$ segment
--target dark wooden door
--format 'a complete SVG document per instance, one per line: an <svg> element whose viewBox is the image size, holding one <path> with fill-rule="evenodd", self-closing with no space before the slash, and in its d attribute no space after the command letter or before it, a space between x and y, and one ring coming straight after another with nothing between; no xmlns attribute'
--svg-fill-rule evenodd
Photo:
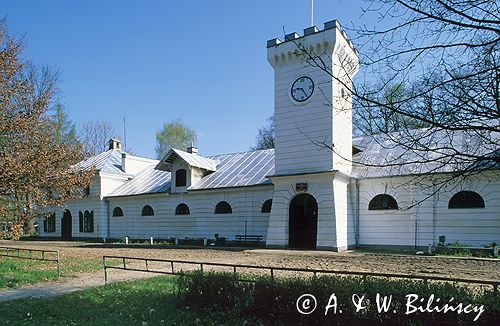
<svg viewBox="0 0 500 326"><path fill-rule="evenodd" d="M65 210L63 216L61 220L61 239L64 240L71 240L72 238L72 216L69 210Z"/></svg>
<svg viewBox="0 0 500 326"><path fill-rule="evenodd" d="M302 249L316 249L317 235L317 223L318 207L315 198L309 194L300 194L291 201L289 209L289 248Z"/></svg>

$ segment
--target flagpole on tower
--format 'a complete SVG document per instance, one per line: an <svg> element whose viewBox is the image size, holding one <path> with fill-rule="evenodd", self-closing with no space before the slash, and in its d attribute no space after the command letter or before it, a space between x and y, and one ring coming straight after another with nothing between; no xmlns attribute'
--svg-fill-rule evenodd
<svg viewBox="0 0 500 326"><path fill-rule="evenodd" d="M311 26L314 26L314 0L311 0Z"/></svg>
<svg viewBox="0 0 500 326"><path fill-rule="evenodd" d="M127 150L126 143L126 120L124 115L123 120L123 140L124 144L123 147L123 151L126 151Z"/></svg>

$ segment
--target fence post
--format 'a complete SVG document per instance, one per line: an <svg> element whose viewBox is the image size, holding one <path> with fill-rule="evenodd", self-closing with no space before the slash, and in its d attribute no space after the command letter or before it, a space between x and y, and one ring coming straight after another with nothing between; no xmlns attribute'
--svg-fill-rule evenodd
<svg viewBox="0 0 500 326"><path fill-rule="evenodd" d="M150 244L153 245L154 244L154 240L153 237L150 237Z"/></svg>
<svg viewBox="0 0 500 326"><path fill-rule="evenodd" d="M107 283L107 273L105 256L103 256L103 264L104 274L105 286Z"/></svg>
<svg viewBox="0 0 500 326"><path fill-rule="evenodd" d="M428 247L428 254L431 255L432 255L432 244L429 244Z"/></svg>
<svg viewBox="0 0 500 326"><path fill-rule="evenodd" d="M493 249L493 253L494 257L498 257L499 255L498 253L499 249L498 251L498 246L494 246Z"/></svg>
<svg viewBox="0 0 500 326"><path fill-rule="evenodd" d="M58 278L60 278L60 254L58 250L57 252L57 268Z"/></svg>

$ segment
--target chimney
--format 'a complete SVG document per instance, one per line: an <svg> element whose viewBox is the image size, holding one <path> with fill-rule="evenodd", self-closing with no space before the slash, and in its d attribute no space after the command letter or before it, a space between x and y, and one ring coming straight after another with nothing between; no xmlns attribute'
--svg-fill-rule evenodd
<svg viewBox="0 0 500 326"><path fill-rule="evenodd" d="M113 138L108 141L109 148L107 149L112 150L121 150L121 141L117 139Z"/></svg>
<svg viewBox="0 0 500 326"><path fill-rule="evenodd" d="M198 148L194 146L189 146L191 147L188 147L186 151L189 153L197 155L198 151Z"/></svg>
<svg viewBox="0 0 500 326"><path fill-rule="evenodd" d="M121 160L122 162L121 167L122 171L126 173L126 155L128 155L124 152L122 152L121 156Z"/></svg>

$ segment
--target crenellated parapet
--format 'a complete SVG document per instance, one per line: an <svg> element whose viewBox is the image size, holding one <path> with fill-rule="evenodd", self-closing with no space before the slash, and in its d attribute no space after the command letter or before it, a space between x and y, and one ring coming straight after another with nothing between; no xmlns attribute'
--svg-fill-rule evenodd
<svg viewBox="0 0 500 326"><path fill-rule="evenodd" d="M324 23L324 29L320 30L315 26L309 27L303 30L302 36L295 32L286 34L283 41L278 38L275 38L267 41L268 58L268 62L275 68L284 66L313 58L322 56L331 58L330 62L335 58L340 59L353 76L357 72L359 61L358 54L353 44L348 38L346 32L342 30L337 20L333 20L328 22Z"/></svg>

